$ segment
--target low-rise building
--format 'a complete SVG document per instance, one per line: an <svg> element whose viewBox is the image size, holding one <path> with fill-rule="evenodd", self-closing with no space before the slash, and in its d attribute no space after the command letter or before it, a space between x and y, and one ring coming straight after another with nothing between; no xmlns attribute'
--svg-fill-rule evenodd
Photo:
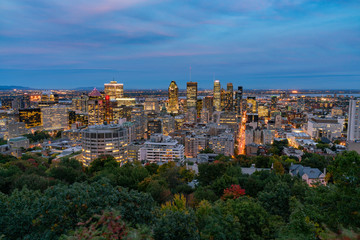
<svg viewBox="0 0 360 240"><path fill-rule="evenodd" d="M289 171L290 175L294 176L298 176L303 180L310 186L315 186L313 185L319 184L326 185L325 177L326 173L326 169L324 169L324 173L323 173L318 169L317 168L305 167L301 165L298 164L294 164L290 166Z"/></svg>
<svg viewBox="0 0 360 240"><path fill-rule="evenodd" d="M153 134L148 141L145 142L144 146L140 148L139 152L140 156L140 160L152 162L165 162L177 160L182 161L184 160L184 146L179 144L176 140L172 139L170 136L166 136L161 134Z"/></svg>

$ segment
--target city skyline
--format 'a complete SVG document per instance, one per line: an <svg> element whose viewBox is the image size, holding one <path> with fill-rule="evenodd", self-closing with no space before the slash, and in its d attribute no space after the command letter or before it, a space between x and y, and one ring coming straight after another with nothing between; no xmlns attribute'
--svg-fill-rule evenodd
<svg viewBox="0 0 360 240"><path fill-rule="evenodd" d="M254 89L278 88L283 89L360 89L360 72L358 68L360 59L359 37L360 7L357 1L309 1L305 0L293 1L226 1L221 3L202 1L184 1L180 2L158 1L88 1L80 1L76 3L38 0L28 4L22 1L5 0L0 7L1 18L0 23L0 73L1 85L17 85L35 88L71 88L91 86L98 86L113 79L126 85L128 89L166 88L173 79L179 84L179 89L185 89L186 82L190 81L190 65L191 67L191 80L198 82L200 88L211 89L214 79Z"/></svg>

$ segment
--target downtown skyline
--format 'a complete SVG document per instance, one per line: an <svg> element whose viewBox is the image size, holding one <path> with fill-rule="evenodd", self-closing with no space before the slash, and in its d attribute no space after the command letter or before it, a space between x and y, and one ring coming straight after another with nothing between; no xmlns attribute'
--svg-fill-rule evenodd
<svg viewBox="0 0 360 240"><path fill-rule="evenodd" d="M220 3L201 1L103 1L99 3L95 1L49 1L39 0L31 2L5 0L0 7L1 18L0 23L0 85L17 85L35 88L69 88L98 86L113 79L124 84L127 89L165 88L173 80L177 82L180 89L184 89L190 78L189 69L191 65L191 80L198 82L200 88L211 89L215 78L223 83L232 82L250 89L360 89L360 71L358 67L360 62L360 7L357 1L308 1L304 0L292 1L227 1Z"/></svg>

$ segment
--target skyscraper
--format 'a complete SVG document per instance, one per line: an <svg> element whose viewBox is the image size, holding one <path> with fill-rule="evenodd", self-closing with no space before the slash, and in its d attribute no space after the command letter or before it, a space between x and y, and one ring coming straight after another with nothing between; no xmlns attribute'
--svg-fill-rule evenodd
<svg viewBox="0 0 360 240"><path fill-rule="evenodd" d="M93 91L89 93L88 108L89 117L88 120L89 125L102 124L103 124L104 120L104 101L102 96L100 92L99 92L95 87Z"/></svg>
<svg viewBox="0 0 360 240"><path fill-rule="evenodd" d="M187 109L189 109L196 108L197 98L197 82L187 82Z"/></svg>
<svg viewBox="0 0 360 240"><path fill-rule="evenodd" d="M349 112L348 123L347 140L350 141L360 140L360 123L359 119L360 115L360 101L359 99L357 100L350 100L349 105Z"/></svg>
<svg viewBox="0 0 360 240"><path fill-rule="evenodd" d="M175 81L172 81L170 84L168 91L168 96L169 100L168 107L167 111L170 113L178 113L179 108L178 99L178 89L177 85Z"/></svg>
<svg viewBox="0 0 360 240"><path fill-rule="evenodd" d="M232 83L228 83L227 85L227 89L225 93L225 99L224 110L228 112L231 111L233 111L233 85Z"/></svg>
<svg viewBox="0 0 360 240"><path fill-rule="evenodd" d="M117 83L116 81L112 81L109 83L105 83L104 86L105 95L108 95L110 98L110 100L115 100L117 98L122 98L124 97L123 90L123 84Z"/></svg>
<svg viewBox="0 0 360 240"><path fill-rule="evenodd" d="M214 98L214 106L216 111L221 111L221 87L220 82L219 80L215 80L214 83L214 88L213 92Z"/></svg>
<svg viewBox="0 0 360 240"><path fill-rule="evenodd" d="M241 109L242 100L243 88L242 86L238 86L238 89L235 94L235 106L236 112L237 114L241 114L242 108Z"/></svg>

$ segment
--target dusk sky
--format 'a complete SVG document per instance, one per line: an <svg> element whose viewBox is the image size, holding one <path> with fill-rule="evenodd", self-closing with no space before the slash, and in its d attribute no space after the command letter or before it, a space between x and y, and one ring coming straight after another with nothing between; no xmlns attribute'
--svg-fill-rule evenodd
<svg viewBox="0 0 360 240"><path fill-rule="evenodd" d="M360 89L360 0L224 0L219 1L207 0L181 0L177 1L163 0L1 0L0 7L0 85L17 85L38 88L56 88L99 87L113 79L124 84L125 89L144 88L167 88L171 81L175 80L180 88L184 89L189 78L189 66L192 70L192 80L197 81L200 88L212 88L214 76L225 86L227 82L232 82L234 86L241 85L246 89L252 88L263 89Z"/></svg>

